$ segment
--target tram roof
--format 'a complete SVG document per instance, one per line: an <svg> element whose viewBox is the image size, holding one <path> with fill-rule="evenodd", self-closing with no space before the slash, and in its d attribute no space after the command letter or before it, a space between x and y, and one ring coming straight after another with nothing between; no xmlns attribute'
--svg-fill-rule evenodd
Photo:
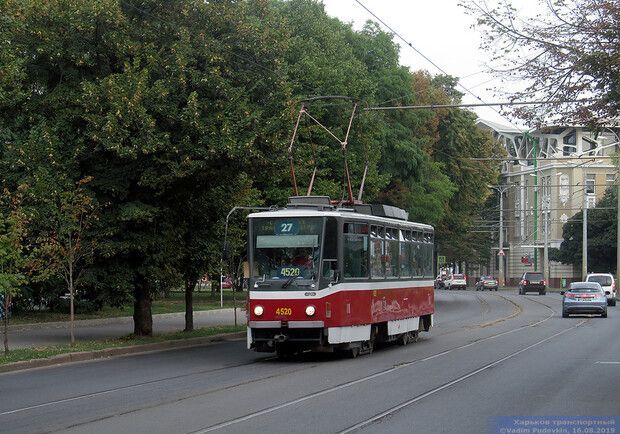
<svg viewBox="0 0 620 434"><path fill-rule="evenodd" d="M351 209L338 208L331 210L323 210L308 208L284 208L271 211L258 212L249 214L247 218L270 218L303 217L323 217L328 216L359 220L370 222L383 223L393 225L408 226L430 231L434 231L434 228L430 225L393 218L389 218L368 214L356 212Z"/></svg>

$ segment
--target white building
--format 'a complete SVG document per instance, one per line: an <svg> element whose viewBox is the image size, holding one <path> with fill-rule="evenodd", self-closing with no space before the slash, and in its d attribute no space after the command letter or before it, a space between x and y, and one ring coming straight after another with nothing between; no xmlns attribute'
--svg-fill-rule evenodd
<svg viewBox="0 0 620 434"><path fill-rule="evenodd" d="M537 270L544 271L550 287L559 287L562 277L568 281L581 279L581 269L550 261L549 270L543 270L543 251L546 239L548 246L559 248L562 241L562 227L567 220L586 206L591 209L602 196L607 187L615 184L617 169L611 157L619 151L620 128L609 128L599 131L592 131L582 127L551 126L543 129L524 131L479 119L479 126L488 130L502 143L508 156L502 164L502 184L508 186L503 205L505 268L506 284L516 286L523 272ZM494 269L497 265L496 261L491 261L491 272L497 273Z"/></svg>

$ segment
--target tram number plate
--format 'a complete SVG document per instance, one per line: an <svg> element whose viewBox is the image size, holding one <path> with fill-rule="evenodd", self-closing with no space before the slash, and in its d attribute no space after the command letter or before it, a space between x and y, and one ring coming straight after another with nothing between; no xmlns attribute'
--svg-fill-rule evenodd
<svg viewBox="0 0 620 434"><path fill-rule="evenodd" d="M284 307L280 307L275 310L276 315L281 315L288 316L292 315L292 308Z"/></svg>
<svg viewBox="0 0 620 434"><path fill-rule="evenodd" d="M301 269L298 267L285 267L281 268L280 273L283 277L299 277L301 274Z"/></svg>

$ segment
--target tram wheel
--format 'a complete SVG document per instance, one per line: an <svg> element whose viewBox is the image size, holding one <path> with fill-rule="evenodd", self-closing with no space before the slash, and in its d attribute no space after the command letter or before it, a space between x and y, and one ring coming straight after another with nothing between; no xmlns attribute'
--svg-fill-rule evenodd
<svg viewBox="0 0 620 434"><path fill-rule="evenodd" d="M353 359L359 356L360 352L360 348L358 347L353 347L355 348L350 348L347 352L348 357L352 359Z"/></svg>
<svg viewBox="0 0 620 434"><path fill-rule="evenodd" d="M403 333L398 340L398 344L404 346L406 346L410 341L410 337L408 331L407 333Z"/></svg>

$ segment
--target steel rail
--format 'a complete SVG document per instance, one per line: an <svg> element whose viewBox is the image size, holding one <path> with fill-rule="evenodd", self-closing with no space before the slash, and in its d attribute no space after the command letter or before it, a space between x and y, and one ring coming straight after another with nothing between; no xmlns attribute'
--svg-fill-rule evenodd
<svg viewBox="0 0 620 434"><path fill-rule="evenodd" d="M377 372L368 376L345 382L335 386L312 393L290 401L275 405L223 422L193 431L187 434L201 434L215 431L277 411L316 398L335 392L390 374L399 370L423 363L481 343L523 330L528 328L535 327L549 320L555 316L556 312L547 305L526 297L528 300L533 301L544 306L551 311L550 315L543 319L503 332L483 338L455 347L448 349L426 357L408 362L402 363L391 368ZM566 329L567 332L572 329Z"/></svg>

